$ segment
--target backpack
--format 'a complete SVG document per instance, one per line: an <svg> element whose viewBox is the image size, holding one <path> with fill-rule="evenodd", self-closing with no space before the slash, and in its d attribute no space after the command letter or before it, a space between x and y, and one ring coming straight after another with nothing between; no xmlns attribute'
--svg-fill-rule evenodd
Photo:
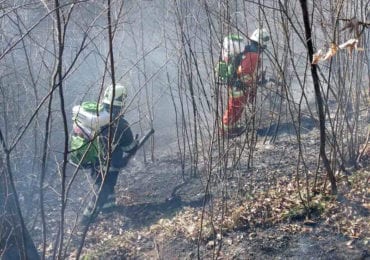
<svg viewBox="0 0 370 260"><path fill-rule="evenodd" d="M83 102L82 104L74 107L72 113L73 127L70 142L70 161L73 165L84 168L88 168L98 164L102 161L104 161L105 153L104 137L100 135L103 127L109 125L109 113L103 109L102 105L95 102Z"/></svg>
<svg viewBox="0 0 370 260"><path fill-rule="evenodd" d="M226 81L232 77L233 71L233 65L229 63L223 62L225 61L220 61L217 65L215 71L216 69L216 76L220 78L222 81Z"/></svg>

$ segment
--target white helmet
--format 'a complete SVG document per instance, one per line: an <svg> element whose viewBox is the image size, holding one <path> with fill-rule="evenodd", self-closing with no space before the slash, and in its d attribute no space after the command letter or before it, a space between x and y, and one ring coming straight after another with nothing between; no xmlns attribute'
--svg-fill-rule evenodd
<svg viewBox="0 0 370 260"><path fill-rule="evenodd" d="M252 34L250 37L250 40L254 41L261 45L264 45L264 43L268 42L270 38L270 36L267 30L263 28L261 29L256 29Z"/></svg>
<svg viewBox="0 0 370 260"><path fill-rule="evenodd" d="M226 36L223 41L222 55L224 59L226 59L231 56L235 56L241 52L244 48L244 42L243 38L239 35L235 34L231 34L231 35Z"/></svg>
<svg viewBox="0 0 370 260"><path fill-rule="evenodd" d="M104 95L102 101L103 104L118 106L122 107L127 96L127 89L125 86L118 84L116 84L115 87L115 91L114 100L112 100L113 94L113 85L111 85L105 90Z"/></svg>

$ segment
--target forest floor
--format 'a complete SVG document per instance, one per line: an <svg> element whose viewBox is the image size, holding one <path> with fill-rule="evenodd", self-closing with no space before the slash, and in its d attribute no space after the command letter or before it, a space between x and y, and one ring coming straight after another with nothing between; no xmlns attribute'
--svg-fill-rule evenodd
<svg viewBox="0 0 370 260"><path fill-rule="evenodd" d="M158 157L154 162L144 165L134 160L121 174L116 189L118 207L110 213L100 214L88 231L83 252L84 259L187 259L370 259L370 195L369 190L370 168L365 165L362 169L352 170L348 174L337 173L339 194L335 196L330 195L330 185L319 168L316 189L312 190L316 168L318 145L316 129L308 129L301 135L307 170L297 166L298 146L294 136L287 132L281 132L273 144L264 143L269 137L263 129L258 132L258 139L253 156L253 162L250 166L245 151L239 159L238 155L243 146L243 141L240 137L226 142L226 147L228 152L230 174L226 176L215 171L210 176L205 169L205 162L198 162L200 170L194 177L190 166L183 167L179 156L169 151ZM307 201L306 180L309 180L309 193L310 203L303 205L302 200ZM231 165L238 160L237 167Z"/></svg>

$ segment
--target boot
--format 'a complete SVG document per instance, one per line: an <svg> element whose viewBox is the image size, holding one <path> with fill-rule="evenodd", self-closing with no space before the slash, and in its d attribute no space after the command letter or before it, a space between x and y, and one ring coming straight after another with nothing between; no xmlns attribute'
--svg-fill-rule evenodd
<svg viewBox="0 0 370 260"><path fill-rule="evenodd" d="M116 204L116 198L114 193L112 193L107 196L107 197L101 208L101 212L104 213L108 213L112 212L117 205Z"/></svg>
<svg viewBox="0 0 370 260"><path fill-rule="evenodd" d="M97 205L94 211L95 201L95 199L91 200L88 205L83 212L82 219L81 217L80 224L83 226L85 226L89 224L94 222L100 210L100 209Z"/></svg>
<svg viewBox="0 0 370 260"><path fill-rule="evenodd" d="M117 171L110 171L106 177L105 183L103 185L101 195L101 204L100 202L102 214L103 213L107 213L112 211L116 206L116 198L114 190L114 188L116 184L119 172Z"/></svg>

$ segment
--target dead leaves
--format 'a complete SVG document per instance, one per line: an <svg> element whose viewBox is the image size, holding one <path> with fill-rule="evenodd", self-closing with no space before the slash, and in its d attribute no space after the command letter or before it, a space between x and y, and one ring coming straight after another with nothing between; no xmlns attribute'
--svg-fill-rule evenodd
<svg viewBox="0 0 370 260"><path fill-rule="evenodd" d="M202 211L187 207L180 211L176 216L171 219L162 219L150 227L150 232L157 237L161 237L164 239L180 234L189 239L194 241L200 239L206 241L216 234L220 236L225 232L238 228L249 227L251 228L259 226L269 225L283 221L290 213L290 209L300 207L301 202L297 195L295 182L290 182L282 178L279 182L278 186L266 192L256 191L250 198L245 200L242 204L237 203L234 201L228 201L228 207L225 211L225 205L222 200L214 199L212 209L206 208L202 216ZM223 214L215 213L218 212Z"/></svg>
<svg viewBox="0 0 370 260"><path fill-rule="evenodd" d="M339 45L339 49L347 49L350 54L352 53L353 49L358 49L358 39L350 39L345 42Z"/></svg>
<svg viewBox="0 0 370 260"><path fill-rule="evenodd" d="M258 190L241 204L229 201L227 210L223 209L224 205L221 200L214 199L212 209L205 209L203 216L199 210L192 208L185 208L181 211L172 219L161 220L156 224L151 227L151 233L156 236L161 236L165 239L181 234L192 241L200 239L206 241L215 235L222 236L223 232L227 232L236 228L248 227L252 231L254 227L267 226L278 223L283 230L290 233L309 232L318 227L323 226L346 235L352 239L366 239L369 235L370 226L369 217L362 214L359 210L368 207L368 200L361 199L367 192L365 187L366 183L362 180L368 178L369 172L365 172L353 175L358 177L352 180L352 189L344 194L345 201L341 201L325 194L318 194L311 198L311 215L320 216L322 222L317 219L307 218L305 213L300 211L305 210L297 193L296 181L279 180L276 186L267 191L259 192ZM303 198L307 198L306 194L302 193ZM220 216L217 212L223 212ZM298 221L286 221L290 219Z"/></svg>
<svg viewBox="0 0 370 260"><path fill-rule="evenodd" d="M327 60L331 58L336 54L338 50L346 49L351 56L354 49L360 51L364 48L359 48L358 43L359 45L359 40L364 31L364 29L370 26L370 23L366 22L359 21L356 17L354 17L350 19L339 19L346 22L344 26L340 31L348 30L350 34L354 33L353 34L352 38L341 44L337 44L333 42L330 45L329 50L325 53L320 48L314 55L313 53L312 64L318 64L318 62Z"/></svg>
<svg viewBox="0 0 370 260"><path fill-rule="evenodd" d="M320 61L323 61L328 59L332 57L336 54L338 50L338 46L334 43L332 43L328 51L324 54L322 50L321 49L316 53L313 55L312 64L316 64Z"/></svg>
<svg viewBox="0 0 370 260"><path fill-rule="evenodd" d="M358 45L358 39L352 38L354 39L350 39L343 43L339 45L335 43L331 43L329 50L324 54L322 50L318 50L318 52L313 55L312 64L318 64L318 62L327 60L333 57L338 51L339 50L346 49L350 55L352 54L353 50L357 50L359 51L363 50L363 48L359 48Z"/></svg>
<svg viewBox="0 0 370 260"><path fill-rule="evenodd" d="M356 246L355 242L368 245L370 237L370 217L367 212L369 208L369 195L368 186L369 172L365 171L355 173L348 178L351 183L351 189L345 192L342 199L339 199L320 193L311 198L311 205L324 209L319 218L310 219L304 218L298 221L285 221L294 215L298 215L302 204L297 192L297 182L283 177L278 180L275 186L266 191L255 190L241 202L228 200L227 209L223 200L214 198L211 207L202 208L184 207L174 216L160 219L149 227L134 231L126 230L112 235L113 230L107 230L97 229L93 235L96 239L94 246L85 253L95 256L99 255L96 251L105 252L114 248L126 256L133 258L139 254L148 254L151 250L144 248L154 241L164 241L178 237L183 237L192 241L202 240L208 249L213 250L221 240L229 245L237 244L239 240L258 240L261 236L252 228L279 223L275 231L283 231L291 234L302 233L309 233L319 228L323 230L331 230L347 236L349 241L347 247L351 248ZM223 236L236 228L242 228L248 226L248 233L242 233L236 238ZM306 193L301 193L303 198L307 198ZM145 259L153 259L150 254ZM279 235L277 232L277 240Z"/></svg>
<svg viewBox="0 0 370 260"><path fill-rule="evenodd" d="M201 217L201 212L189 207L186 207L182 210L175 216L171 219L160 219L157 223L152 225L149 229L151 233L158 237L167 238L171 237L176 234L183 234L188 238L192 240L197 240L202 224ZM207 223L203 223L203 229L207 229Z"/></svg>
<svg viewBox="0 0 370 260"><path fill-rule="evenodd" d="M363 172L358 172L350 177L351 186L352 188L346 192L341 200L334 200L329 203L326 208L325 215L326 218L325 223L334 228L335 227L337 232L344 234L353 239L363 238L365 242L370 235L370 219L366 205L368 203L369 197L367 189L368 189L366 180L370 175L369 171L361 171Z"/></svg>
<svg viewBox="0 0 370 260"><path fill-rule="evenodd" d="M322 50L320 49L316 52L318 53L313 54L312 64L318 64L318 62L323 60L324 55Z"/></svg>

